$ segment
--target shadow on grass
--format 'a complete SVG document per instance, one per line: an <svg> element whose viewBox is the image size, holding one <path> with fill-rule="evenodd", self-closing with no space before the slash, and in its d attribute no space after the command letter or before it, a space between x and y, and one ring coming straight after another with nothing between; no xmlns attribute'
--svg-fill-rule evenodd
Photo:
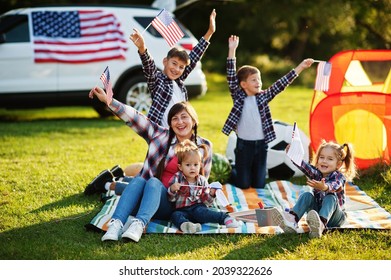
<svg viewBox="0 0 391 280"><path fill-rule="evenodd" d="M82 120L91 119L100 119L102 120L114 118L114 116L110 116L106 118L101 118L92 108L88 107L54 107L50 108L30 109L13 109L9 110L5 109L0 109L0 122L17 122L30 121L53 120L63 120L78 119Z"/></svg>
<svg viewBox="0 0 391 280"><path fill-rule="evenodd" d="M82 194L76 194L46 205L30 212L31 221L38 221L40 216L44 213L53 213L68 209L76 204L85 208L91 207L91 203L96 203L93 210L34 224L29 226L11 229L0 234L0 244L7 244L0 248L0 259L27 260L56 260L60 259L71 260L103 260L108 259L115 260L132 259L136 260L169 259L217 259L230 260L267 259L282 253L286 250L293 251L295 247L307 241L307 237L297 236L242 234L210 234L200 235L158 234L144 234L139 243L112 242L102 243L101 239L102 233L88 231L84 228L100 210L102 204L96 201L96 197L86 197Z"/></svg>
<svg viewBox="0 0 391 280"><path fill-rule="evenodd" d="M21 137L30 136L36 134L57 132L58 133L76 133L74 132L83 133L91 130L121 127L125 127L124 122L114 117L102 119L98 118L64 118L60 117L46 118L39 118L28 120L12 119L4 118L0 115L1 132L0 133L4 135L10 134L14 137Z"/></svg>

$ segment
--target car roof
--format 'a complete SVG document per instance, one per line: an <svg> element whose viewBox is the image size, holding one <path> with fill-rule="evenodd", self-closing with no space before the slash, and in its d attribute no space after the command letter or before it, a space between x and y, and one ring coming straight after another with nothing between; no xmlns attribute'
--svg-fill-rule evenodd
<svg viewBox="0 0 391 280"><path fill-rule="evenodd" d="M46 9L53 10L64 10L77 9L81 10L94 8L105 9L127 9L137 11L135 10L151 11L151 14L155 15L160 9L150 6L144 5L134 5L112 4L111 5L105 4L100 4L102 5L94 4L73 5L34 5L33 6L14 9L6 12L4 15L24 13L31 11Z"/></svg>

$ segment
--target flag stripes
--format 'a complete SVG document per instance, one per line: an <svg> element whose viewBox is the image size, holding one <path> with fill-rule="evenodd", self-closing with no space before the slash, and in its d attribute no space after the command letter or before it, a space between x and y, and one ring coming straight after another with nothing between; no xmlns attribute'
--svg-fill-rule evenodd
<svg viewBox="0 0 391 280"><path fill-rule="evenodd" d="M170 47L174 46L183 36L184 38L184 34L178 25L175 21L165 9L163 9L154 19L152 22L152 26L159 32L166 41Z"/></svg>
<svg viewBox="0 0 391 280"><path fill-rule="evenodd" d="M32 33L35 62L40 63L58 62L63 63L79 63L94 62L115 59L125 59L125 53L127 49L126 41L123 33L120 28L120 24L116 17L112 14L97 10L91 10L89 11L46 11L32 12Z"/></svg>
<svg viewBox="0 0 391 280"><path fill-rule="evenodd" d="M329 87L329 83L331 71L331 63L324 61L320 61L318 64L317 70L317 74L316 78L315 85L314 89L320 91L328 91Z"/></svg>

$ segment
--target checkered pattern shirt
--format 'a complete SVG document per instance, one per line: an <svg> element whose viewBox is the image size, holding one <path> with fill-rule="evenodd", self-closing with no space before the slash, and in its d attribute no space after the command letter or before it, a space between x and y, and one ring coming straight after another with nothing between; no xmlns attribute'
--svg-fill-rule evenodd
<svg viewBox="0 0 391 280"><path fill-rule="evenodd" d="M169 136L169 129L158 125L144 115L133 108L113 99L113 100L109 107L117 117L121 119L148 143L148 150L142 169L139 174L142 177L147 180L156 175L158 165L165 153L168 144ZM207 139L197 136L197 144L205 144L208 148L208 156L204 159L203 164L206 179L208 178L210 173L212 160L212 143ZM175 156L174 149L175 146L179 141L174 137L165 161L165 165Z"/></svg>
<svg viewBox="0 0 391 280"><path fill-rule="evenodd" d="M172 193L168 187L168 197L170 202L175 202L175 207L176 209L190 206L196 204L203 203L208 206L212 205L215 198L211 196L209 192L210 190L209 185L206 178L201 175L197 176L197 180L195 186L189 187L189 183L183 173L179 171L170 180L168 185L170 186L175 183L183 184L178 192Z"/></svg>
<svg viewBox="0 0 391 280"><path fill-rule="evenodd" d="M139 54L142 62L144 75L146 77L148 88L151 94L152 100L152 104L147 115L150 119L158 124L160 124L173 94L173 80L169 79L165 74L156 67L154 60L147 50L144 54ZM175 81L183 93L185 93L185 101L188 100L187 90L184 84L184 81L195 67L197 63L202 57L210 43L202 37L196 46L192 50L189 55L190 59L190 64L185 69L182 75Z"/></svg>
<svg viewBox="0 0 391 280"><path fill-rule="evenodd" d="M268 143L274 140L276 136L273 125L270 109L268 104L277 94L281 92L299 76L292 69L290 72L278 80L271 86L267 89L262 91L256 95L256 101L259 111L262 123L263 132L265 136L265 142ZM244 101L247 95L239 85L236 70L236 59L227 59L227 80L232 99L234 104L224 125L222 131L224 134L229 135L232 131L236 129L242 113Z"/></svg>
<svg viewBox="0 0 391 280"><path fill-rule="evenodd" d="M328 194L335 193L338 199L339 205L343 208L346 200L345 195L345 188L346 178L342 173L338 171L334 171L328 175L325 179L325 183L329 189L325 191L316 190L318 189L313 189L314 194L317 202L320 207L324 197ZM312 165L304 161L303 160L300 166L296 164L292 161L308 178L316 180L321 181L323 177L321 171Z"/></svg>

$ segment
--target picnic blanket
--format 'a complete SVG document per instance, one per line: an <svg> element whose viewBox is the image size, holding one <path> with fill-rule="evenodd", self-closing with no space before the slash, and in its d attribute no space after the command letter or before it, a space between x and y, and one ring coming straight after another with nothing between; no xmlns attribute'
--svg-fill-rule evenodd
<svg viewBox="0 0 391 280"><path fill-rule="evenodd" d="M259 208L259 201L266 207L276 207L282 210L293 207L301 193L312 190L309 186L296 185L288 181L274 181L267 184L264 189L256 189L252 188L243 190L229 184L223 185L223 191L231 205L224 207L216 201L213 206L216 211L224 211L228 212L239 221L240 226L237 228L227 228L223 225L212 223L202 224L202 231L196 234L236 233L249 234L253 233L264 234L277 234L282 233L281 227L273 226L266 226L260 227L257 222L255 209ZM381 207L370 197L357 186L352 183L348 183L346 187L346 205L347 221L340 229L350 228L361 229L365 228L376 229L391 229L391 214ZM108 192L107 195L111 196L105 203L97 215L85 226L87 230L103 231L107 231L107 224L111 217L120 197ZM178 229L169 221L153 219L147 226L145 230L146 233L171 233L182 234L182 232ZM299 232L308 232L309 229L304 216L299 222ZM130 217L124 227L129 226Z"/></svg>

